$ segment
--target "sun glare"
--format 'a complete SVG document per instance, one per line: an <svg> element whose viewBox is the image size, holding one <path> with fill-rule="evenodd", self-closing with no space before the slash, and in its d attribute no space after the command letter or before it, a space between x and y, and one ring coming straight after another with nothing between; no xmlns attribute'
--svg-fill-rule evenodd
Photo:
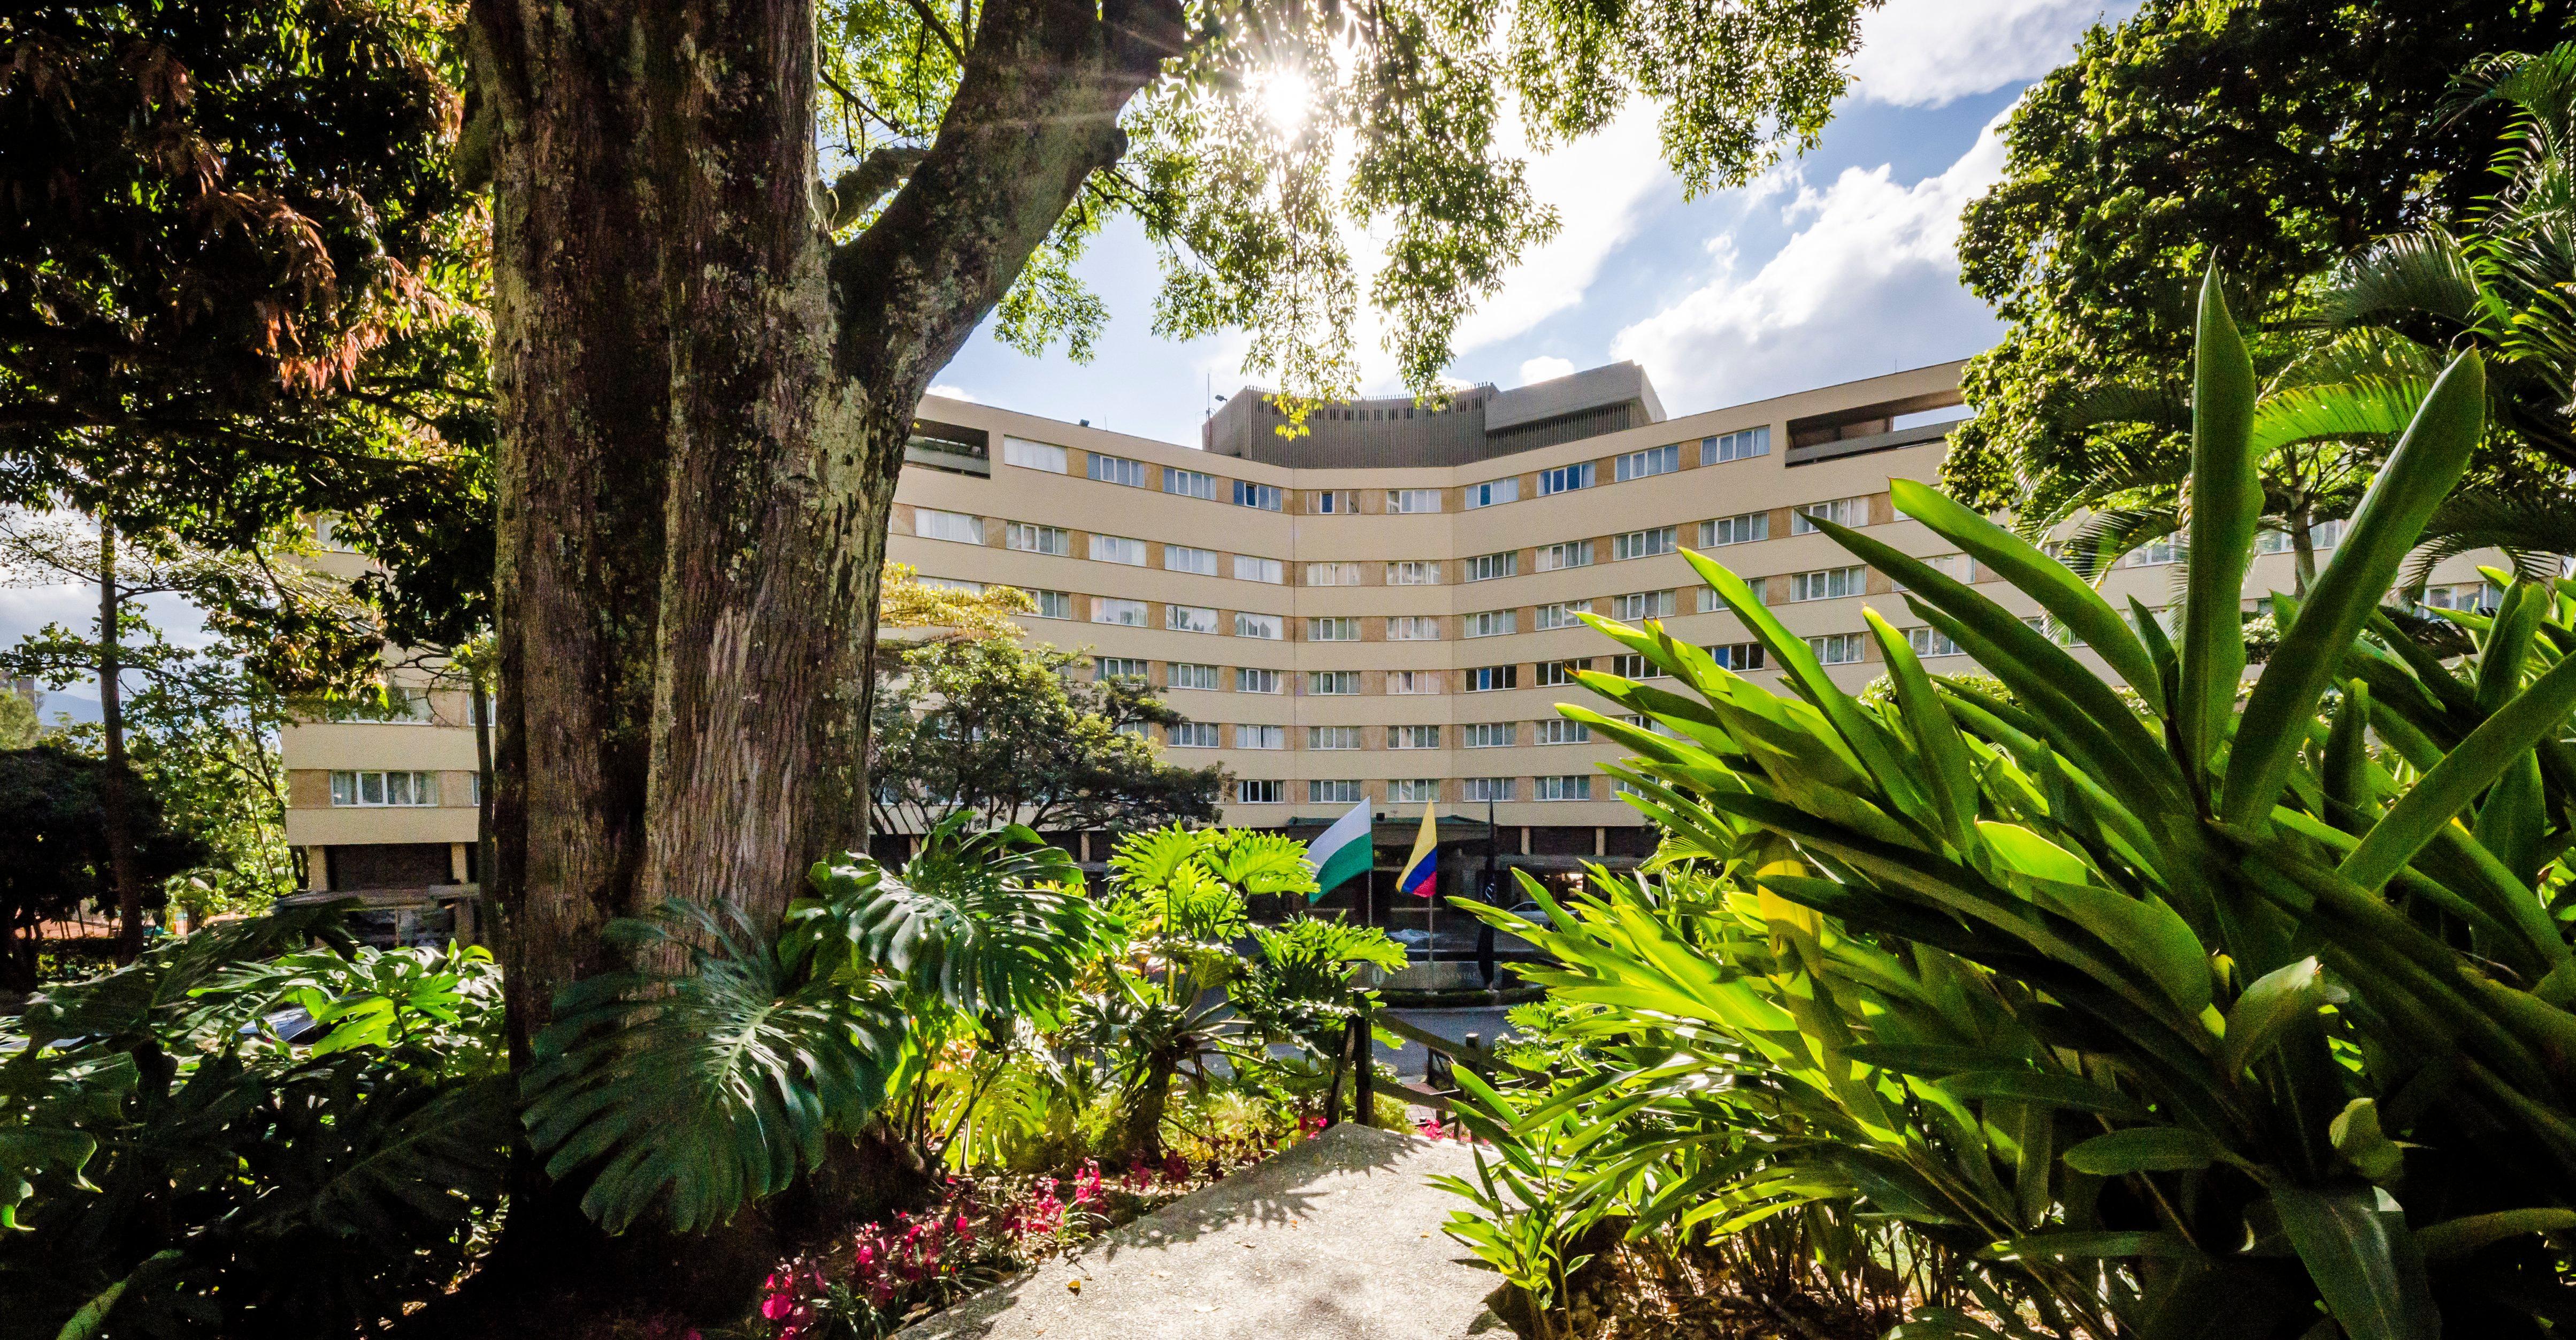
<svg viewBox="0 0 2576 1340"><path fill-rule="evenodd" d="M1293 137L1304 125L1312 110L1314 94L1311 83L1303 70L1291 67L1273 70L1258 85L1257 96L1263 117L1281 137Z"/></svg>

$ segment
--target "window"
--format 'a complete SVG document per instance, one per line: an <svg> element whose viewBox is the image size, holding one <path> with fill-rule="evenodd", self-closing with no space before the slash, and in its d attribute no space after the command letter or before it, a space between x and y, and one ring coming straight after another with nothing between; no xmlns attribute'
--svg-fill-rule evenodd
<svg viewBox="0 0 2576 1340"><path fill-rule="evenodd" d="M1675 552L1677 545L1677 528L1669 526L1632 532L1613 537L1613 561L1624 561Z"/></svg>
<svg viewBox="0 0 2576 1340"><path fill-rule="evenodd" d="M1348 616L1311 618L1307 622L1307 637L1309 641L1360 641L1360 619Z"/></svg>
<svg viewBox="0 0 2576 1340"><path fill-rule="evenodd" d="M1286 750L1286 727L1278 725L1237 725L1235 729L1235 743L1238 748L1258 750Z"/></svg>
<svg viewBox="0 0 2576 1340"><path fill-rule="evenodd" d="M1389 562L1386 568L1386 584L1392 586L1428 586L1440 584L1440 563L1435 560Z"/></svg>
<svg viewBox="0 0 2576 1340"><path fill-rule="evenodd" d="M1070 532L1064 528L1011 521L1006 528L1006 544L1011 550L1063 556L1071 554Z"/></svg>
<svg viewBox="0 0 2576 1340"><path fill-rule="evenodd" d="M1470 693L1513 689L1517 686L1517 665L1500 665L1463 670L1463 691Z"/></svg>
<svg viewBox="0 0 2576 1340"><path fill-rule="evenodd" d="M1821 663L1828 665L1854 664L1863 661L1863 636L1858 633L1842 633L1809 637L1805 641Z"/></svg>
<svg viewBox="0 0 2576 1340"><path fill-rule="evenodd" d="M1576 615L1590 612L1593 603L1589 600L1556 603L1538 606L1535 611L1534 626L1538 631L1579 626L1580 622Z"/></svg>
<svg viewBox="0 0 2576 1340"><path fill-rule="evenodd" d="M1399 725L1387 727L1387 748L1392 749L1437 749L1441 747L1441 728L1437 725Z"/></svg>
<svg viewBox="0 0 2576 1340"><path fill-rule="evenodd" d="M1242 779L1236 782L1236 801L1242 804L1274 804L1285 803L1285 783L1275 779L1262 780Z"/></svg>
<svg viewBox="0 0 2576 1340"><path fill-rule="evenodd" d="M1310 695L1329 696L1353 696L1361 693L1361 672L1354 670L1344 671L1323 671L1309 672L1308 685Z"/></svg>
<svg viewBox="0 0 2576 1340"><path fill-rule="evenodd" d="M1842 526L1854 527L1867 525L1869 510L1867 497L1855 497L1803 505L1793 510L1791 520L1792 535L1816 533L1814 521L1820 519Z"/></svg>
<svg viewBox="0 0 2576 1340"><path fill-rule="evenodd" d="M1283 492L1278 486L1257 484L1237 480L1232 483L1233 501L1235 505L1276 512L1283 510Z"/></svg>
<svg viewBox="0 0 2576 1340"><path fill-rule="evenodd" d="M1166 467L1163 472L1163 489L1168 494L1210 500L1215 498L1215 477L1203 472Z"/></svg>
<svg viewBox="0 0 2576 1340"><path fill-rule="evenodd" d="M1583 462L1539 472L1538 492L1542 497L1589 488L1594 485L1596 465L1592 462Z"/></svg>
<svg viewBox="0 0 2576 1340"><path fill-rule="evenodd" d="M1698 613L1724 612L1731 609L1716 589L1708 586L1702 586L1698 592ZM1751 595L1756 602L1767 606L1770 602L1768 578L1757 576L1746 576L1744 580Z"/></svg>
<svg viewBox="0 0 2576 1340"><path fill-rule="evenodd" d="M1853 565L1844 567L1791 574L1791 600L1798 601L1829 599L1865 594L1865 566Z"/></svg>
<svg viewBox="0 0 2576 1340"><path fill-rule="evenodd" d="M2332 548L2338 541L2346 522L2338 519L2319 522L2312 525L2309 532L2312 548L2319 550ZM2259 532L2257 538L2257 551L2266 554L2290 552L2293 548L2289 532L2281 530L2266 529Z"/></svg>
<svg viewBox="0 0 2576 1340"><path fill-rule="evenodd" d="M435 806L439 804L438 775L428 771L333 771L331 775L331 804L336 806L377 807L406 807Z"/></svg>
<svg viewBox="0 0 2576 1340"><path fill-rule="evenodd" d="M1095 659L1095 679L1104 682L1116 679L1126 679L1144 681L1149 678L1150 662L1143 658L1100 657Z"/></svg>
<svg viewBox="0 0 2576 1340"><path fill-rule="evenodd" d="M1093 534L1089 540L1089 557L1096 561L1104 561L1142 567L1147 563L1147 546L1143 540L1109 535Z"/></svg>
<svg viewBox="0 0 2576 1340"><path fill-rule="evenodd" d="M1256 614L1238 612L1235 616L1235 636L1279 641L1283 636L1283 621L1280 615Z"/></svg>
<svg viewBox="0 0 2576 1340"><path fill-rule="evenodd" d="M1766 648L1759 642L1740 642L1736 643L1710 645L1704 648L1719 668L1739 672L1762 670L1766 664Z"/></svg>
<svg viewBox="0 0 2576 1340"><path fill-rule="evenodd" d="M958 579L918 575L915 579L917 584L927 589L951 591L969 594L980 594L987 589L984 583Z"/></svg>
<svg viewBox="0 0 2576 1340"><path fill-rule="evenodd" d="M1137 600L1099 597L1092 599L1092 622L1133 627L1147 627L1147 604Z"/></svg>
<svg viewBox="0 0 2576 1340"><path fill-rule="evenodd" d="M1769 538L1769 514L1765 512L1752 512L1701 523L1700 544L1704 548L1765 540Z"/></svg>
<svg viewBox="0 0 2576 1340"><path fill-rule="evenodd" d="M1440 781L1436 779L1393 779L1387 783L1387 800L1394 803L1436 803L1440 798Z"/></svg>
<svg viewBox="0 0 2576 1340"><path fill-rule="evenodd" d="M1215 576L1219 569L1219 556L1215 551L1166 543L1164 547L1164 567L1168 570Z"/></svg>
<svg viewBox="0 0 2576 1340"><path fill-rule="evenodd" d="M1067 473L1066 448L1005 436L1003 458L1006 465L1061 474Z"/></svg>
<svg viewBox="0 0 2576 1340"><path fill-rule="evenodd" d="M1536 683L1542 687L1579 685L1576 674L1591 668L1589 659L1574 659L1538 663L1536 667Z"/></svg>
<svg viewBox="0 0 2576 1340"><path fill-rule="evenodd" d="M1462 785L1463 800L1471 802L1480 801L1513 801L1516 797L1516 779L1509 777L1464 778Z"/></svg>
<svg viewBox="0 0 2576 1340"><path fill-rule="evenodd" d="M983 544L982 519L973 515L925 508L915 508L914 534L920 538L974 544Z"/></svg>
<svg viewBox="0 0 2576 1340"><path fill-rule="evenodd" d="M1613 617L1625 622L1633 622L1671 617L1675 611L1675 594L1670 589L1619 595L1613 598Z"/></svg>
<svg viewBox="0 0 2576 1340"><path fill-rule="evenodd" d="M1615 479L1620 482L1671 473L1679 470L1679 446L1674 444L1621 455L1616 460Z"/></svg>
<svg viewBox="0 0 2576 1340"><path fill-rule="evenodd" d="M1961 655L1961 648L1950 638L1936 629L1927 626L1906 629L1908 645L1916 656L1925 659Z"/></svg>
<svg viewBox="0 0 2576 1340"><path fill-rule="evenodd" d="M1441 635L1439 618L1435 616L1390 616L1387 621L1387 640L1439 640Z"/></svg>
<svg viewBox="0 0 2576 1340"><path fill-rule="evenodd" d="M1463 747L1470 748L1508 747L1516 744L1517 724L1510 722L1465 723L1461 728Z"/></svg>
<svg viewBox="0 0 2576 1340"><path fill-rule="evenodd" d="M2124 566L2148 566L2172 564L2181 561L2187 550L2172 537L2168 536L2142 545L2130 551L2121 561Z"/></svg>
<svg viewBox="0 0 2576 1340"><path fill-rule="evenodd" d="M1237 668L1235 691L1245 693L1277 694L1283 692L1283 677L1280 671L1272 669L1245 668Z"/></svg>
<svg viewBox="0 0 2576 1340"><path fill-rule="evenodd" d="M1178 722L1167 728L1167 739L1170 746L1185 748L1219 748L1221 743L1221 727L1215 723Z"/></svg>
<svg viewBox="0 0 2576 1340"><path fill-rule="evenodd" d="M1411 514L1434 513L1441 511L1440 491L1436 489L1389 489L1387 493L1386 510L1392 514Z"/></svg>
<svg viewBox="0 0 2576 1340"><path fill-rule="evenodd" d="M1517 573L1517 551L1513 550L1469 558L1462 561L1462 581L1469 583L1513 576Z"/></svg>
<svg viewBox="0 0 2576 1340"><path fill-rule="evenodd" d="M1701 465L1710 465L1767 455L1769 451L1769 432L1767 425L1701 439Z"/></svg>
<svg viewBox="0 0 2576 1340"><path fill-rule="evenodd" d="M1467 486L1463 491L1465 510L1472 510L1519 501L1519 480L1516 476Z"/></svg>
<svg viewBox="0 0 2576 1340"><path fill-rule="evenodd" d="M1213 608L1168 604L1166 608L1166 626L1169 630L1193 633L1214 634L1219 630L1219 612Z"/></svg>
<svg viewBox="0 0 2576 1340"><path fill-rule="evenodd" d="M1358 750L1364 748L1361 726L1311 726L1309 730L1309 750L1329 751Z"/></svg>
<svg viewBox="0 0 2576 1340"><path fill-rule="evenodd" d="M1665 669L1642 653L1628 653L1612 656L1610 673L1625 679L1640 681L1668 677Z"/></svg>
<svg viewBox="0 0 2576 1340"><path fill-rule="evenodd" d="M1214 690L1218 688L1218 667L1209 664L1187 663L1172 663L1169 668L1169 687L1173 689L1204 690Z"/></svg>
<svg viewBox="0 0 2576 1340"><path fill-rule="evenodd" d="M1238 580L1284 585L1286 578L1284 561L1276 559L1236 554L1233 563L1233 576Z"/></svg>
<svg viewBox="0 0 2576 1340"><path fill-rule="evenodd" d="M1313 562L1304 565L1305 584L1311 587L1334 586L1357 586L1362 584L1362 565L1354 562Z"/></svg>
<svg viewBox="0 0 2576 1340"><path fill-rule="evenodd" d="M1065 620L1073 618L1073 598L1069 593L1049 590L1035 590L1030 593L1035 601L1034 617Z"/></svg>
<svg viewBox="0 0 2576 1340"><path fill-rule="evenodd" d="M1307 801L1313 804L1354 804L1365 798L1361 781L1348 779L1336 780L1318 780L1307 782Z"/></svg>
<svg viewBox="0 0 2576 1340"><path fill-rule="evenodd" d="M1561 718L1543 719L1533 723L1535 742L1540 745L1561 745L1587 743L1591 737L1588 723Z"/></svg>
<svg viewBox="0 0 2576 1340"><path fill-rule="evenodd" d="M1474 638L1510 634L1516 632L1516 610L1505 609L1466 614L1461 619L1461 637Z"/></svg>
<svg viewBox="0 0 2576 1340"><path fill-rule="evenodd" d="M1534 801L1587 801L1591 799L1591 776L1587 774L1544 776L1534 779Z"/></svg>
<svg viewBox="0 0 2576 1340"><path fill-rule="evenodd" d="M1310 515L1354 515L1359 513L1357 490L1315 490L1307 492L1307 509Z"/></svg>
<svg viewBox="0 0 2576 1340"><path fill-rule="evenodd" d="M1920 561L1933 570L1961 583L1970 583L1976 580L1976 568L1973 556L1961 553L1921 557ZM1898 583L1894 589L1901 591L1910 589Z"/></svg>
<svg viewBox="0 0 2576 1340"><path fill-rule="evenodd" d="M1087 456L1087 475L1091 480L1140 488L1144 487L1146 466L1140 461L1091 451Z"/></svg>
<svg viewBox="0 0 2576 1340"><path fill-rule="evenodd" d="M1441 692L1441 672L1426 670L1388 672L1386 691L1390 694L1416 695L1431 694L1435 695Z"/></svg>
<svg viewBox="0 0 2576 1340"><path fill-rule="evenodd" d="M1536 570L1542 572L1589 566L1595 561L1595 547L1593 541L1587 539L1553 544L1536 550Z"/></svg>
<svg viewBox="0 0 2576 1340"><path fill-rule="evenodd" d="M2426 608L2463 610L2492 615L2501 607L2502 591L2495 583L2482 581L2473 583L2462 583L2426 587L2420 604Z"/></svg>

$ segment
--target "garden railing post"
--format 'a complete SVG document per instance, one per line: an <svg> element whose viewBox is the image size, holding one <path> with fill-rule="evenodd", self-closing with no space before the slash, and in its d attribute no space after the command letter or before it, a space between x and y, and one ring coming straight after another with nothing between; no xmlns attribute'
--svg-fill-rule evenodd
<svg viewBox="0 0 2576 1340"><path fill-rule="evenodd" d="M1352 1032L1349 1047L1353 1057L1354 1103L1354 1119L1364 1126L1374 1125L1373 1088L1373 1038L1364 1004L1354 1016L1351 1025Z"/></svg>

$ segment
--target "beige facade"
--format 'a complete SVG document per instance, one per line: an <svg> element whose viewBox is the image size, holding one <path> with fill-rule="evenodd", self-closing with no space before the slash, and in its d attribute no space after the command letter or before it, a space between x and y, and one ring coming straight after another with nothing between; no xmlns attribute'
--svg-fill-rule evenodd
<svg viewBox="0 0 2576 1340"><path fill-rule="evenodd" d="M2039 611L1888 503L1889 480L1936 478L1961 366L1953 362L1667 420L1642 374L1624 365L1505 393L1477 387L1456 402L1478 422L1442 420L1399 399L1325 408L1310 439L1281 439L1258 397L1237 396L1198 450L966 402L929 397L898 493L889 556L933 580L1018 586L1042 603L1023 623L1032 640L1089 652L1102 673L1146 673L1193 725L1164 742L1175 762L1223 764L1236 779L1223 820L1261 828L1335 817L1363 796L1396 818L1433 799L1451 813L1482 818L1488 795L1505 830L1553 831L1555 849L1604 850L1603 834L1639 825L1596 766L1622 751L1561 721L1556 703L1617 709L1560 678L1566 666L1619 671L1618 647L1568 615L1572 606L1633 622L1658 616L1677 638L1742 657L1757 682L1777 683L1776 667L1749 668L1752 638L1732 613L1711 611L1680 548L1700 549L1758 584L1775 614L1856 690L1881 672L1861 611L1871 606L1901 629L1920 624L1888 581L1797 521L1811 506L1975 580L2019 614ZM299 775L374 768L437 772L440 803L403 810L303 803L330 794L300 782L289 836L304 843L473 841L472 794L450 780L474 755L460 703L417 725L311 725L290 732L286 758ZM2148 553L2108 579L2107 593L2160 609L2177 601L2176 568ZM2291 586L2289 554L2258 558L2248 596ZM1402 466L1303 468L1279 461L1367 459L1376 434ZM1934 672L1971 668L1926 631L1919 647ZM2452 560L2436 584L2476 583L2473 562Z"/></svg>

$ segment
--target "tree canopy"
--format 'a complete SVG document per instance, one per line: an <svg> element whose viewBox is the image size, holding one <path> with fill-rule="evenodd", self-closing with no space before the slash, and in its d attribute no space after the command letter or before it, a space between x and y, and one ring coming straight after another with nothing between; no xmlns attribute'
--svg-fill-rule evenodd
<svg viewBox="0 0 2576 1340"><path fill-rule="evenodd" d="M2370 0L2270 0L2257 6L2151 0L2128 21L2088 32L2074 59L2034 83L2009 121L2004 179L1966 209L1960 245L1964 281L2012 324L2001 343L1970 362L1964 390L1980 414L1954 434L1943 482L1962 497L2000 508L2086 434L2077 399L2092 384L2161 379L2189 348L2191 282L2215 258L2238 284L2237 308L2270 320L2292 315L2313 278L2380 236L2459 215L2495 186L2483 171L2506 112L2466 102L2452 80L2483 55L2553 46L2576 7L2556 0Z"/></svg>
<svg viewBox="0 0 2576 1340"><path fill-rule="evenodd" d="M258 0L212 5L162 0L15 5L0 24L0 258L0 500L34 507L63 502L139 531L173 529L199 541L241 547L302 511L343 513L342 533L394 565L380 591L404 632L458 642L489 600L491 540L484 461L494 434L486 387L485 211L454 182L447 159L457 120L452 6L440 0L345 4L316 0Z"/></svg>
<svg viewBox="0 0 2576 1340"><path fill-rule="evenodd" d="M0 865L0 934L5 934L5 952L0 952L0 987L26 992L36 987L37 928L44 920L64 918L86 903L115 904L109 878L101 774L108 765L51 743L0 753L0 829L12 834L12 856ZM150 791L137 787L134 805L137 865L153 885L204 860L206 849L199 840L172 828Z"/></svg>

